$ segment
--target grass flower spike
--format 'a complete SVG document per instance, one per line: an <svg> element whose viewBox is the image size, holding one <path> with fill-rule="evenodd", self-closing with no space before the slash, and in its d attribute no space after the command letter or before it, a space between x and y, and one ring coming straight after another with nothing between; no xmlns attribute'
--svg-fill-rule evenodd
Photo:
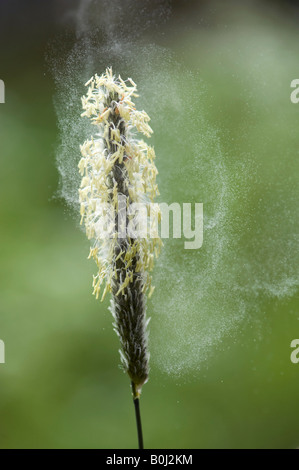
<svg viewBox="0 0 299 470"><path fill-rule="evenodd" d="M81 186L79 191L81 222L85 224L86 234L91 241L90 255L96 262L98 270L93 280L94 295L103 299L108 291L112 294L111 309L115 321L114 326L121 343L121 361L131 380L134 401L139 398L142 385L147 381L149 369L149 356L147 344L146 294L151 295L153 291L150 272L153 267L155 257L159 254L162 243L158 235L159 207L153 203L158 191L156 180L157 170L154 162L155 156L154 149L141 139L137 139L139 132L149 138L152 132L148 123L150 119L145 111L137 111L132 99L138 96L136 85L130 78L126 81L114 76L110 67L101 77L96 75L87 82L88 90L86 96L82 97L83 115L91 119L96 128L95 135L81 146L82 157L78 165L82 177ZM145 207L145 231L132 233L131 227L140 228L139 219L131 208L135 205Z"/></svg>

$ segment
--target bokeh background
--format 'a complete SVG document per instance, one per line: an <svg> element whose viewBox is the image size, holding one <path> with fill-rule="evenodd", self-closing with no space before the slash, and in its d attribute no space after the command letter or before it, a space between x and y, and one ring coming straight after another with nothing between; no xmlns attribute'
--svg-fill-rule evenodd
<svg viewBox="0 0 299 470"><path fill-rule="evenodd" d="M166 342L172 337L173 316L158 319L156 303L175 294L189 278L183 273L185 252L170 241L165 251L182 270L182 282L172 287L162 275L171 271L161 263L157 265L157 297L149 305L153 343L151 377L142 394L142 411L146 448L295 448L299 446L299 366L290 362L290 342L299 336L298 267L298 236L299 106L290 102L290 82L299 76L298 5L289 1L184 1L172 0L159 9L161 2L144 2L144 9L139 6L139 21L159 23L159 27L141 28L141 41L169 50L168 60L182 64L182 87L193 87L193 97L204 95L200 102L174 101L175 127L167 109L160 107L161 119L165 123L162 134L157 125L156 152L161 155L159 186L162 193L163 184L169 200L180 201L179 184L188 185L186 177L192 173L193 152L180 155L181 148L173 145L168 156L167 149L171 134L178 132L188 140L189 123L205 113L205 126L216 130L207 141L207 150L213 168L213 154L208 147L215 137L220 147L230 199L229 228L234 245L223 244L222 265L226 265L227 284L223 285L218 277L212 288L223 296L223 308L209 328L217 330L231 313L227 299L238 297L243 313L232 330L226 327L215 343L210 337L203 340L205 357L196 368L196 358L181 363ZM6 103L0 106L1 177L0 192L1 229L0 234L1 272L0 337L6 345L6 363L0 365L0 448L135 448L136 432L128 379L119 369L118 340L113 331L108 302L101 304L91 296L91 283L94 266L87 260L88 244L73 212L59 196L59 172L56 165L57 149L62 143L53 99L57 94L57 65L53 74L53 62L63 64L66 51L71 50L81 33L74 22L85 3L68 0L34 1L0 0L0 77L6 83ZM188 304L200 313L196 279L191 289L180 292L181 323L188 316ZM191 356L201 325L196 323L180 341L179 351ZM188 253L186 264L201 272L201 256ZM125 34L135 28L128 11L122 18ZM168 178L168 166L176 165L178 171ZM158 358L160 352L169 366L164 368ZM161 69L165 66L165 55L158 55ZM191 184L191 191L197 201L197 188ZM179 165L191 167L181 175ZM192 133L200 136L201 129L194 126ZM108 3L102 2L104 16ZM215 297L215 309L221 301ZM209 186L209 173L204 174Z"/></svg>

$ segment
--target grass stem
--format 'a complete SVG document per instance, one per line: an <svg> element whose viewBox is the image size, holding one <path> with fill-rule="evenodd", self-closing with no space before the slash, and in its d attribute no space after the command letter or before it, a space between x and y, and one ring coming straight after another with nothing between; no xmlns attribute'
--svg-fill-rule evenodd
<svg viewBox="0 0 299 470"><path fill-rule="evenodd" d="M138 443L139 449L144 449L143 440L142 425L141 420L140 405L140 401L138 392L136 391L136 387L134 383L133 382L131 383L133 395L133 400L135 409L136 423L137 427Z"/></svg>

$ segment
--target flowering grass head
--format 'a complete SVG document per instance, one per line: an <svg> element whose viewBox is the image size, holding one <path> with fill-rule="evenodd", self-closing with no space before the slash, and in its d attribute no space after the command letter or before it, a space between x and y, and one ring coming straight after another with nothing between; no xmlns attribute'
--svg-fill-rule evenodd
<svg viewBox="0 0 299 470"><path fill-rule="evenodd" d="M148 215L146 222L150 227L145 236L133 236L128 229L135 216L129 209L132 205L142 203L149 215L150 205L159 193L156 181L155 151L143 140L137 138L139 132L149 138L152 132L149 122L150 118L145 111L137 111L133 99L138 96L136 85L131 78L125 81L114 76L111 68L107 68L106 72L101 76L96 75L87 82L88 90L86 96L82 97L83 116L89 118L96 127L95 135L81 146L81 159L78 166L82 177L79 191L81 222L85 224L86 234L91 241L90 256L95 259L98 270L93 280L93 294L103 300L107 292L112 293L111 310L115 320L114 326L121 343L121 357L124 368L128 373L134 386L133 390L138 397L142 386L148 380L149 360L147 345L146 293L152 296L153 290L150 272L153 268L154 258L158 256L162 244L158 234L159 208L154 221Z"/></svg>

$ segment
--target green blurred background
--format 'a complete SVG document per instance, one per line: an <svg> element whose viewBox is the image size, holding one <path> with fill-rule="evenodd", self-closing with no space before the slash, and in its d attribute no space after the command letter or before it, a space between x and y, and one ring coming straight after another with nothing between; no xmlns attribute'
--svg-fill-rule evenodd
<svg viewBox="0 0 299 470"><path fill-rule="evenodd" d="M298 267L298 189L299 107L290 102L290 82L298 76L299 35L297 25L299 14L295 2L244 2L172 1L167 11L168 21L162 21L158 30L146 29L144 40L170 49L176 59L199 78L194 94L205 92L203 104L207 122L216 129L233 194L229 229L238 233L238 250L234 266L240 262L241 286L271 271L272 295L259 293L256 300L249 289L250 307L246 321L234 334L224 334L216 349L200 368L186 371L183 375L167 374L153 356L150 379L142 394L142 410L146 448L295 448L299 446L299 366L290 362L290 342L299 336ZM75 219L62 201L55 196L60 178L54 161L59 138L53 100L55 85L45 57L54 42L58 57L60 36L64 47L70 47L77 38L70 13L78 3L65 0L48 2L7 0L0 3L0 77L6 83L6 103L0 105L1 178L0 191L1 235L1 281L0 336L6 347L6 363L0 365L0 448L135 448L136 432L128 379L119 369L118 340L112 329L111 315L107 308L108 303L100 304L91 296L91 283L94 266L87 258L88 244ZM288 279L285 293L276 293L275 266ZM176 201L177 181L175 177L166 183L168 197ZM151 335L159 334L159 322L153 313ZM190 111L186 102L182 114L181 133L189 135L182 117ZM154 147L163 149L164 137L159 132ZM244 252L247 260L253 258L250 274L243 263ZM161 164L160 191L163 184L165 160ZM229 298L234 290L233 286L223 294ZM173 132L170 119L166 132ZM155 9L160 2L152 2ZM191 111L196 114L194 102Z"/></svg>

